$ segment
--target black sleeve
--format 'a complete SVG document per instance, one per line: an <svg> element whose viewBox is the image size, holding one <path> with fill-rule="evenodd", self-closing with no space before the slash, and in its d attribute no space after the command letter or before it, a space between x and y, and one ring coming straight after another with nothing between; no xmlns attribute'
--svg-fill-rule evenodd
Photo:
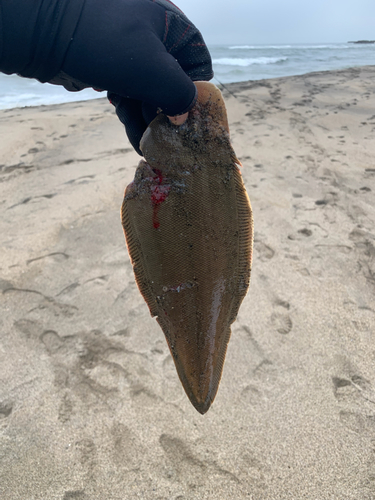
<svg viewBox="0 0 375 500"><path fill-rule="evenodd" d="M0 0L0 71L7 74L17 73L22 76L39 79L43 83L52 79L61 68L67 49L76 28L82 9L85 0Z"/></svg>

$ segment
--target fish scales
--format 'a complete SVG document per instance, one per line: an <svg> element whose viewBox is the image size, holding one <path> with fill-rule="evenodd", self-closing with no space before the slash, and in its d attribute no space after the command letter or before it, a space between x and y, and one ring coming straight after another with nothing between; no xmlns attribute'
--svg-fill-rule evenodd
<svg viewBox="0 0 375 500"><path fill-rule="evenodd" d="M138 286L149 307L152 316L156 316L166 338L182 384L191 402L200 413L205 413L213 402L219 385L230 335L230 326L235 319L249 285L252 251L253 229L251 208L239 168L240 163L231 147L225 107L220 91L212 84L205 82L196 82L198 90L198 102L185 124L179 127L172 125L167 117L160 113L150 125L141 140L141 148L145 158L138 166L134 180L126 189L122 210L122 220L127 244Z"/></svg>

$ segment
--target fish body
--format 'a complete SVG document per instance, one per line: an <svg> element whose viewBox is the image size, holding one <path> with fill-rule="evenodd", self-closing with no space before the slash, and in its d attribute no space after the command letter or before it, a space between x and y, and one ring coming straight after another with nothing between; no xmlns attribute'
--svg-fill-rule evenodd
<svg viewBox="0 0 375 500"><path fill-rule="evenodd" d="M173 126L165 115L159 114L147 128L140 145L146 160L141 160L132 183L127 187L122 208L122 223L138 286L149 307L152 316L156 316L168 343L179 377L190 400L196 409L204 415L214 400L220 381L227 347L230 337L230 326L236 318L241 303L248 290L251 266L253 229L251 208L239 168L240 163L231 147L225 107L220 91L211 83L197 81L198 101L184 126Z"/></svg>

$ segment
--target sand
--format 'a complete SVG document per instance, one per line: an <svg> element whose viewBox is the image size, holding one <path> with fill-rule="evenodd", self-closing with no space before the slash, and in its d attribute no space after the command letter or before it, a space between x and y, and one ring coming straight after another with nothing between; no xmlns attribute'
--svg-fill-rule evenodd
<svg viewBox="0 0 375 500"><path fill-rule="evenodd" d="M132 180L139 157L132 150L111 106L103 99L79 103L0 111L0 499L5 500L113 500L141 499L364 500L375 499L375 66L230 85L224 90L234 148L243 164L243 175L253 208L255 224L255 247L251 285L232 330L222 381L213 407L202 417L190 404L179 382L164 336L136 288L119 218L124 187Z"/></svg>

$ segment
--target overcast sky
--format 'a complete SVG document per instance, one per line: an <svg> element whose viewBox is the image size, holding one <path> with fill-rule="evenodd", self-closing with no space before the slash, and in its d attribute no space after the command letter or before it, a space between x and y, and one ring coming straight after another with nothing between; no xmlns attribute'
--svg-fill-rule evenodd
<svg viewBox="0 0 375 500"><path fill-rule="evenodd" d="M346 42L350 40L367 39L375 39L375 0L224 0L173 0L197 26L208 44L226 43L259 44L282 43Z"/></svg>

